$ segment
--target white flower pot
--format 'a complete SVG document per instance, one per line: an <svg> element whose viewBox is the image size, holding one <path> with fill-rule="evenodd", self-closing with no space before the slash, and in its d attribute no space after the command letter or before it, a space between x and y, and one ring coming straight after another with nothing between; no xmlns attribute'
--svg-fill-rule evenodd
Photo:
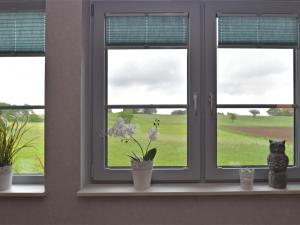
<svg viewBox="0 0 300 225"><path fill-rule="evenodd" d="M141 162L133 160L131 161L132 171L132 175L134 184L134 188L137 190L145 190L149 188L151 184L152 171L153 167L153 162L151 161L143 161Z"/></svg>
<svg viewBox="0 0 300 225"><path fill-rule="evenodd" d="M246 190L252 190L253 188L254 178L254 174L255 170L252 168L241 168L240 171L240 185L241 189Z"/></svg>
<svg viewBox="0 0 300 225"><path fill-rule="evenodd" d="M5 167L0 167L0 191L6 190L11 188L12 184L12 166L3 166Z"/></svg>

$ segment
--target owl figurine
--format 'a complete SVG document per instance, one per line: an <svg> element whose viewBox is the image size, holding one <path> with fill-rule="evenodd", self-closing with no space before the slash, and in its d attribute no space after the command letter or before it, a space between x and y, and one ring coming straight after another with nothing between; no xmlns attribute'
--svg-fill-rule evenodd
<svg viewBox="0 0 300 225"><path fill-rule="evenodd" d="M287 185L287 167L289 163L289 159L285 153L285 141L277 141L269 140L270 146L270 152L267 160L269 168L268 181L269 186L274 188L281 189L285 189Z"/></svg>

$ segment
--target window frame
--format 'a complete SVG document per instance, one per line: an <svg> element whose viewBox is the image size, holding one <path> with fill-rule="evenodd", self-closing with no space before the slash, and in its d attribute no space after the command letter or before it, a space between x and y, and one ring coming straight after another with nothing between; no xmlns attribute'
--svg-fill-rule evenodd
<svg viewBox="0 0 300 225"><path fill-rule="evenodd" d="M188 49L190 74L195 80L190 87L190 93L197 92L198 96L198 115L194 117L189 111L190 121L194 120L198 127L194 126L190 133L193 139L198 139L193 143L197 164L191 174L184 172L180 174L174 169L168 170L176 174L166 173L155 169L153 173L154 182L239 182L239 168L217 168L216 128L217 124L216 112L217 76L217 42L216 15L221 14L288 14L300 16L299 3L291 3L283 6L281 2L210 2L206 1L200 2L186 2L182 1L170 4L164 1L152 2L131 2L127 1L121 2L102 2L95 0L91 2L90 38L89 43L90 58L90 73L85 77L84 86L84 99L85 113L84 122L86 146L88 150L89 169L88 173L91 183L115 183L130 182L131 178L129 169L124 170L108 171L103 167L105 163L104 150L96 151L95 140L100 137L104 138L103 133L97 129L106 120L104 114L101 110L106 105L95 101L100 96L105 96L105 88L99 89L98 83L105 84L104 76L97 76L97 72L102 75L106 73L105 69L105 24L104 17L105 13L133 13L157 12L161 13L172 12L188 12L190 17L189 32L190 49ZM300 180L300 148L299 144L300 136L300 112L299 108L300 102L300 84L300 76L299 67L300 63L299 42L298 47L294 49L294 87L295 123L294 132L295 166L287 169L290 182ZM268 168L256 168L255 181L267 181ZM188 100L188 108L193 107L191 93ZM98 21L96 30L94 21Z"/></svg>
<svg viewBox="0 0 300 225"><path fill-rule="evenodd" d="M0 3L1 11L30 11L45 12L46 4L44 0L40 1L41 0L30 0L25 2L23 1L6 2ZM13 184L44 184L44 174L17 174L13 176ZM8 52L0 52L0 57L45 57L45 52ZM43 109L45 112L45 118L46 116L46 109L45 105L18 105L4 106L0 106L0 110L11 109L11 110L24 109ZM44 137L45 137L45 132L43 133ZM45 152L45 146L44 149Z"/></svg>
<svg viewBox="0 0 300 225"><path fill-rule="evenodd" d="M206 75L209 76L206 93L207 99L212 93L213 99L213 113L207 110L206 111L207 120L206 121L207 132L208 138L212 141L206 142L206 165L205 176L207 181L239 181L239 168L217 168L217 111L217 105L216 103L217 91L217 26L216 19L218 14L235 14L239 15L248 14L255 14L259 15L266 14L272 14L276 15L285 14L296 15L299 19L300 10L292 4L283 6L281 3L263 3L257 4L247 2L249 3L215 3L209 4L206 8L205 26L206 32L206 60L208 60L208 66L206 68ZM298 47L294 49L294 106L295 111L294 118L294 145L295 165L288 168L288 176L289 180L300 180L300 155L299 142L300 134L299 130L300 122L300 112L299 108L300 100L300 85L296 85L300 83L299 64L300 66L299 52L299 40L298 43ZM255 181L264 181L267 179L268 171L268 167L257 167L255 174ZM281 47L267 46L265 48L279 48Z"/></svg>
<svg viewBox="0 0 300 225"><path fill-rule="evenodd" d="M118 168L114 169L105 168L105 154L104 141L106 137L103 133L105 126L107 108L103 110L106 105L105 98L107 92L105 84L106 70L106 63L105 30L105 14L122 13L176 13L180 12L189 14L189 44L190 48L187 48L188 54L188 89L188 100L187 104L188 112L188 133L195 137L188 136L189 156L189 167L171 168L172 167L162 168L155 168L153 171L153 182L173 182L200 181L200 141L196 136L202 133L200 123L200 115L204 113L200 113L200 107L196 115L188 109L193 106L193 101L191 93L199 93L198 106L202 101L201 97L200 80L200 76L191 76L191 74L201 74L198 60L201 56L200 50L202 46L198 45L198 39L203 39L203 35L200 35L200 30L195 28L200 20L200 11L204 11L201 3L175 3L171 5L165 2L157 2L154 4L149 2L137 3L128 2L124 3L103 3L94 1L92 5L93 16L91 18L91 44L90 48L92 65L91 66L91 76L89 80L91 100L89 107L91 110L91 119L89 125L92 131L91 138L91 145L90 174L92 183L111 182L131 182L131 173L130 168L122 169ZM155 49L172 48L169 46L152 46L150 47ZM143 48L147 49L149 46L128 46L132 49ZM118 49L123 47L111 47L111 49ZM201 25L201 30L203 31L203 25ZM98 84L102 84L100 89ZM201 14L204 19L204 13ZM193 120L193 126L190 125Z"/></svg>

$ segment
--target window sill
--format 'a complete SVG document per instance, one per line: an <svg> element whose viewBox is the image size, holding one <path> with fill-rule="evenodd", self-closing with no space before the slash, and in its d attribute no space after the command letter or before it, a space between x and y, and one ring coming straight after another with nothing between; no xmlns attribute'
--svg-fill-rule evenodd
<svg viewBox="0 0 300 225"><path fill-rule="evenodd" d="M242 190L239 185L239 183L199 183L195 184L185 183L180 183L174 184L153 184L148 190L142 191L138 191L134 189L132 184L89 184L87 185L77 192L77 196L82 197L107 196L222 196L245 195L283 195L300 194L300 183L289 183L286 189L274 189L270 187L265 183L261 183L255 184L253 190L249 191Z"/></svg>
<svg viewBox="0 0 300 225"><path fill-rule="evenodd" d="M28 197L41 196L45 196L45 189L44 185L40 185L40 184L38 185L13 185L11 189L3 191L0 191L0 197L6 197L10 196L17 197Z"/></svg>

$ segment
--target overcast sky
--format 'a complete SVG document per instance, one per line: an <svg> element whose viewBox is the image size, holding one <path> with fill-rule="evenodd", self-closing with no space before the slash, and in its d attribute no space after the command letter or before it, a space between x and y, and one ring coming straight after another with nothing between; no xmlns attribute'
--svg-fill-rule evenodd
<svg viewBox="0 0 300 225"><path fill-rule="evenodd" d="M8 103L14 105L22 105L26 104L33 105L44 105L44 94L45 66L45 62L44 57L0 57L0 85L1 83L0 92L0 102Z"/></svg>
<svg viewBox="0 0 300 225"><path fill-rule="evenodd" d="M183 49L163 50L155 50L110 50L108 54L108 104L187 104L187 51ZM293 104L293 50L281 49L218 49L218 65L217 82L218 104ZM0 91L0 102L4 102L19 105L29 104L34 105L44 105L44 98L45 62L43 57L0 57L0 66L1 70L0 77L1 86ZM236 111L241 114L248 114L248 109ZM171 111L165 110L159 112L166 113ZM231 110L219 110L225 112Z"/></svg>
<svg viewBox="0 0 300 225"><path fill-rule="evenodd" d="M108 56L108 104L186 104L187 82L187 54L186 50L180 50L110 50ZM293 50L281 49L218 49L218 64L217 84L218 104L293 104ZM235 110L235 112L242 114L249 114L249 109ZM261 112L264 116L267 109L261 109ZM225 112L234 110L228 109L224 110L218 110Z"/></svg>
<svg viewBox="0 0 300 225"><path fill-rule="evenodd" d="M218 63L217 84L218 104L293 104L293 50L289 49L218 49ZM237 113L242 114L248 114L249 109L245 109L241 110L236 110ZM220 110L218 111L228 112L228 111L232 112L234 110L229 109ZM268 109L259 109L263 115L267 113L264 112Z"/></svg>

